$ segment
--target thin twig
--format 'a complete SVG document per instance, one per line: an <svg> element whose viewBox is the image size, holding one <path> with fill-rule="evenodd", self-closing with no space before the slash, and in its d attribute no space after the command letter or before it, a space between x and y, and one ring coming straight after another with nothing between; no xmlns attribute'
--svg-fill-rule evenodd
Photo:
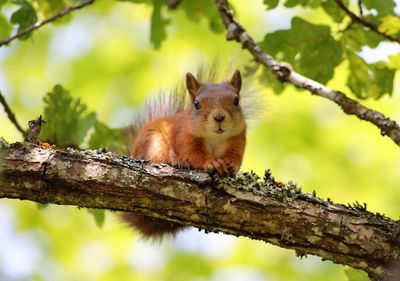
<svg viewBox="0 0 400 281"><path fill-rule="evenodd" d="M316 95L329 99L339 105L346 114L352 115L356 115L359 119L367 121L373 124L380 129L382 135L387 135L400 147L400 126L394 121L386 117L381 113L366 107L358 102L348 97L342 92L333 90L320 83L302 75L292 70L289 64L275 61L269 54L265 53L234 17L232 12L229 8L227 0L216 0L216 4L225 27L227 31L227 40L235 40L241 43L243 47L251 53L257 62L264 65L269 68L274 75L282 82L288 82L299 88L305 89Z"/></svg>
<svg viewBox="0 0 400 281"><path fill-rule="evenodd" d="M88 5L92 4L95 0L88 0L74 6L72 6L66 7L59 12L48 18L42 21L38 22L31 26L23 30L8 38L1 41L0 42L0 47L1 47L8 44L12 41L33 31L41 27L46 24L54 21L69 14L71 12L75 10L80 9Z"/></svg>
<svg viewBox="0 0 400 281"><path fill-rule="evenodd" d="M346 5L341 1L343 0L335 0L337 6L341 9L355 22L369 28L372 31L390 41L400 43L400 38L395 37L386 33L380 31L378 27L364 18L358 16L348 9ZM360 6L360 13L362 13L362 6Z"/></svg>
<svg viewBox="0 0 400 281"><path fill-rule="evenodd" d="M359 13L362 18L363 14L362 0L358 0L358 3Z"/></svg>
<svg viewBox="0 0 400 281"><path fill-rule="evenodd" d="M9 106L6 101L4 97L0 91L0 102L3 106L6 113L10 121L14 124L18 131L22 133L23 138L25 138L26 134L26 133L19 124L14 114Z"/></svg>

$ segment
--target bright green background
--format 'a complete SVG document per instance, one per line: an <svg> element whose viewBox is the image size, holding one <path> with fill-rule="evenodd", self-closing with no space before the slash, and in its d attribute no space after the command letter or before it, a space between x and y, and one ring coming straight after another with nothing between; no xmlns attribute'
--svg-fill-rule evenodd
<svg viewBox="0 0 400 281"><path fill-rule="evenodd" d="M150 28L152 6L122 2L99 1L93 5L75 13L73 17L60 24L43 27L27 40L12 43L10 47L0 49L0 88L22 124L42 114L44 109L43 96L52 90L55 84L60 84L88 107L88 111L97 113L97 119L111 127L122 127L132 123L132 110L158 89L172 87L197 65L202 57L221 57L222 61L234 59L242 67L252 58L235 42L226 42L224 33L211 32L207 19L202 18L197 22L189 20L182 8L168 14L167 38L157 51L150 44ZM142 242L133 232L117 221L113 213L107 211L104 225L99 229L89 212L72 207L51 206L41 209L35 203L2 199L0 205L0 280L280 280L331 280L337 281L348 280L342 266L310 256L305 259L297 258L293 252L248 239L189 231L159 245ZM374 126L345 114L331 102L286 85L282 94L276 96L270 88L261 83L258 90L264 97L265 117L251 124L246 154L242 170L253 170L260 174L268 168L279 181L296 181L307 193L316 190L318 196L342 203L355 202L366 202L370 211L383 213L394 219L398 219L400 210L400 149L387 137L382 137ZM291 18L296 15L312 23L330 23L336 37L338 26L320 9L283 9L267 11L261 1L237 1L232 1L242 23L258 41L263 40L265 32L290 27ZM400 122L399 78L397 74L392 96L386 95L378 100L363 100L364 104L382 112ZM349 63L346 59L339 64L327 86L350 93L350 89L346 84ZM310 75L321 79L326 56L320 54L311 62L300 61L295 65ZM2 111L0 117L0 135L10 142L20 141L21 137ZM263 46L278 56L291 60L290 50L283 54L273 50L273 46ZM367 78L366 94L373 97L376 92L369 83ZM300 29L307 25L300 20L294 20ZM284 36L274 33L275 40L286 40ZM322 71L312 71L309 64ZM381 48L379 56L386 51Z"/></svg>

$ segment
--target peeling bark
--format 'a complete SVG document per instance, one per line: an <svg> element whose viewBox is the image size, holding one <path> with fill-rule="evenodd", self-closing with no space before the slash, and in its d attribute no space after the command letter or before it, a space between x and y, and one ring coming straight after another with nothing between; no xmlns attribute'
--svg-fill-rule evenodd
<svg viewBox="0 0 400 281"><path fill-rule="evenodd" d="M267 171L263 182L256 175L245 173L234 177L224 178L214 177L204 172L178 169L162 164L155 164L98 151L79 152L71 149L63 152L30 144L16 144L10 145L0 142L0 153L2 157L2 176L0 180L0 198L24 199L42 203L49 203L115 210L140 212L147 215L201 228L207 231L219 232L261 240L285 248L295 250L298 255L313 254L340 264L348 265L365 271L373 278L379 280L396 280L399 273L398 269L400 250L399 240L400 224L381 215L369 213L362 205L344 206L320 199L313 194L303 193L294 183L284 184L276 182Z"/></svg>

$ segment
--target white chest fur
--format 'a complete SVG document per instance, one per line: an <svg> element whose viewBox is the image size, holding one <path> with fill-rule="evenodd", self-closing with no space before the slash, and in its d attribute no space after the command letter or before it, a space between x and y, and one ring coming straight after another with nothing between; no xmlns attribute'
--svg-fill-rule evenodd
<svg viewBox="0 0 400 281"><path fill-rule="evenodd" d="M213 138L206 140L204 144L208 152L209 153L215 157L221 157L225 152L227 148L227 143L225 138L223 137L216 137L214 138Z"/></svg>

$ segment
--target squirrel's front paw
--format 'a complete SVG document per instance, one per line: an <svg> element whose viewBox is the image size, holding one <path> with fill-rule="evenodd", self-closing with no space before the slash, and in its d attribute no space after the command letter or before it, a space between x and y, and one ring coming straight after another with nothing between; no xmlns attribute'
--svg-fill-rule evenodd
<svg viewBox="0 0 400 281"><path fill-rule="evenodd" d="M181 160L177 160L177 161L172 162L172 166L179 168L184 168L186 169L191 167L191 164L190 166L189 162Z"/></svg>
<svg viewBox="0 0 400 281"><path fill-rule="evenodd" d="M231 174L235 174L239 171L240 167L240 165L239 164L227 159L226 161L225 159L225 162L228 168L228 170Z"/></svg>
<svg viewBox="0 0 400 281"><path fill-rule="evenodd" d="M227 163L223 160L219 158L217 159L211 159L207 161L206 160L205 166L204 168L209 171L213 171L215 170L220 175L224 175L229 173L229 169Z"/></svg>

